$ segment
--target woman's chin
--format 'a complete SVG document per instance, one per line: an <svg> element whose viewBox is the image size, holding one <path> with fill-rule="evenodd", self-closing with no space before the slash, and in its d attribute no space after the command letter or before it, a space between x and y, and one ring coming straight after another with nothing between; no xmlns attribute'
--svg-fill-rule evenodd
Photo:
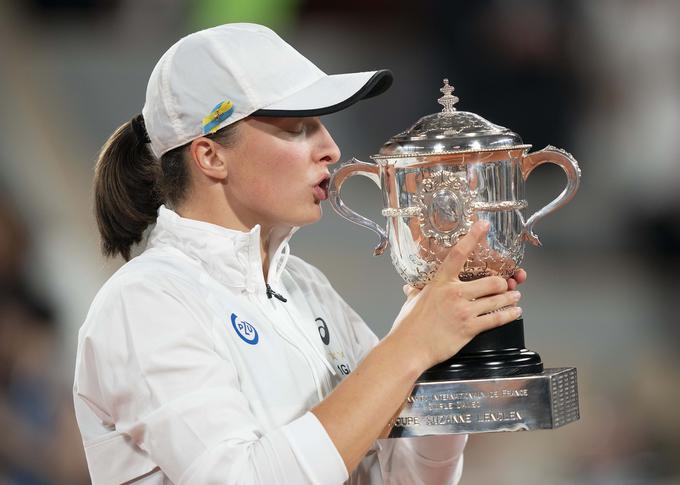
<svg viewBox="0 0 680 485"><path fill-rule="evenodd" d="M317 203L314 208L304 214L300 214L300 216L290 223L291 225L298 226L303 226L311 224L317 222L321 219L323 212L321 205Z"/></svg>

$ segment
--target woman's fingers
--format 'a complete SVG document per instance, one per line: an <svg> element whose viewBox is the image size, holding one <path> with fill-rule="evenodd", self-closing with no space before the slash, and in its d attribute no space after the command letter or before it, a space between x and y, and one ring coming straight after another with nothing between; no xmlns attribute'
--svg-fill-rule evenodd
<svg viewBox="0 0 680 485"><path fill-rule="evenodd" d="M514 273L512 277L508 278L508 290L515 290L518 286L518 285L523 283L527 280L527 275L526 271L520 268Z"/></svg>
<svg viewBox="0 0 680 485"><path fill-rule="evenodd" d="M502 294L481 298L476 300L471 303L474 315L480 315L498 310L505 307L516 305L519 300L520 300L521 296L520 292L516 291L509 291Z"/></svg>
<svg viewBox="0 0 680 485"><path fill-rule="evenodd" d="M482 331L501 326L517 319L522 315L522 311L521 307L514 306L481 315L476 318L476 326Z"/></svg>
<svg viewBox="0 0 680 485"><path fill-rule="evenodd" d="M520 268L514 273L512 278L519 284L521 284L525 282L527 278L527 274L525 270Z"/></svg>
<svg viewBox="0 0 680 485"><path fill-rule="evenodd" d="M471 227L468 233L453 246L442 263L433 281L448 282L458 279L458 275L462 271L466 261L472 253L479 242L486 236L489 226L488 221L478 220Z"/></svg>
<svg viewBox="0 0 680 485"><path fill-rule="evenodd" d="M473 300L491 295L505 293L508 289L508 281L499 276L491 276L461 283L462 296L469 300Z"/></svg>
<svg viewBox="0 0 680 485"><path fill-rule="evenodd" d="M408 284L404 285L403 285L402 289L407 299L408 300L417 295L420 291L420 290Z"/></svg>

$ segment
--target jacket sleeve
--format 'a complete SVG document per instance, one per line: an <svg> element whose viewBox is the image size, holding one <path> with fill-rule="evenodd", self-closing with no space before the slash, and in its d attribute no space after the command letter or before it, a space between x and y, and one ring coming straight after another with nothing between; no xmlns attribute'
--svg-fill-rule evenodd
<svg viewBox="0 0 680 485"><path fill-rule="evenodd" d="M145 454L176 484L276 484L280 483L321 484L340 484L349 477L342 459L319 421L309 412L280 428L264 432L259 426L239 385L239 377L233 362L216 352L213 343L210 316L202 311L200 300L192 290L175 281L152 285L136 280L119 285L89 317L84 328L86 335L81 338L80 361L77 366L88 374L78 376L80 398L92 406L107 410L116 431L124 435L131 446ZM89 394L89 388L98 390Z"/></svg>
<svg viewBox="0 0 680 485"><path fill-rule="evenodd" d="M388 439L378 441L375 446L382 476L384 483L406 483L414 485L424 485L457 484L461 478L463 463L463 451L467 441L467 435L441 435L410 438ZM342 303L349 327L350 327L356 354L362 358L377 344L378 339L359 315L338 295Z"/></svg>
<svg viewBox="0 0 680 485"><path fill-rule="evenodd" d="M463 465L463 450L467 441L467 435L440 435L417 437L379 440L377 446L378 458L383 479L385 484L392 484L407 483L411 485L455 485L460 481Z"/></svg>

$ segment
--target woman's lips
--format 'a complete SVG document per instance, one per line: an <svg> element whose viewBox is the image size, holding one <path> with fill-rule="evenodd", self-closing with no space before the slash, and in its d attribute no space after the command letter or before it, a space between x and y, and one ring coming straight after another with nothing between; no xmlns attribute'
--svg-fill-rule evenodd
<svg viewBox="0 0 680 485"><path fill-rule="evenodd" d="M329 179L325 178L318 184L314 188L314 192L315 196L319 201L328 199L328 185Z"/></svg>

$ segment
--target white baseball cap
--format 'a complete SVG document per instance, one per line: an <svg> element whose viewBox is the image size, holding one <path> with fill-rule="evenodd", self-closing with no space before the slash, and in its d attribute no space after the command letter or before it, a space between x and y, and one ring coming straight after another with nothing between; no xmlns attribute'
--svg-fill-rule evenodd
<svg viewBox="0 0 680 485"><path fill-rule="evenodd" d="M220 26L193 33L179 40L162 56L153 70L148 83L145 103L142 113L153 153L158 157L170 150L251 115L295 117L318 116L342 110L359 100L381 94L393 83L390 70L382 70L332 75L326 74L288 44L269 28L257 24L235 23Z"/></svg>

